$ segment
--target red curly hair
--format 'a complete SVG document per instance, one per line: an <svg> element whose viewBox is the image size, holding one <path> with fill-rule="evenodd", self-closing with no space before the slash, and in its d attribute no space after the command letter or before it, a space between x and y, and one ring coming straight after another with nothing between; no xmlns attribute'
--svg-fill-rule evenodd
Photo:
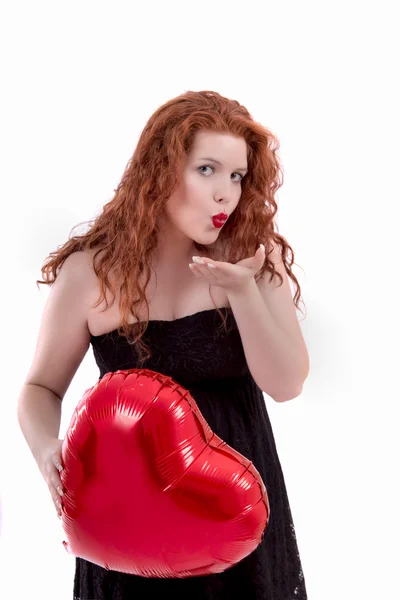
<svg viewBox="0 0 400 600"><path fill-rule="evenodd" d="M73 252L99 248L93 258L93 266L102 290L96 308L105 299L107 309L106 288L111 291L114 301L116 291L108 278L111 268L121 284L119 309L121 316L118 333L127 337L129 343L136 344L141 364L152 355L149 346L141 339L147 328L148 320L140 321L135 308L144 304L148 308L145 290L150 278L150 256L157 246L158 220L168 199L178 184L179 168L192 145L197 131L208 131L231 134L245 139L247 146L248 172L242 181L241 201L220 233L219 240L225 251L216 259L234 263L254 254L261 242L266 246L266 257L263 266L255 276L256 282L267 269L271 274L270 281L276 276L283 280L268 255L273 249L271 242L278 246L286 272L296 286L294 301L297 310L300 297L300 284L291 269L294 261L293 250L284 238L274 230L277 205L274 196L283 183L283 171L277 157L279 142L270 131L254 121L247 109L237 102L212 91L188 91L159 107L145 125L136 148L110 201L104 205L102 213L93 220L88 232L70 237L67 242L49 255L41 268L43 280L36 280L37 284L53 284L64 261ZM199 255L214 256L208 247L193 241ZM143 273L147 276L144 288L139 283ZM226 322L220 310L216 307L225 327ZM128 322L132 314L137 322L133 324ZM130 339L134 331L139 332L135 339ZM97 265L96 258L101 251L102 255ZM287 257L289 250L292 256L290 262Z"/></svg>

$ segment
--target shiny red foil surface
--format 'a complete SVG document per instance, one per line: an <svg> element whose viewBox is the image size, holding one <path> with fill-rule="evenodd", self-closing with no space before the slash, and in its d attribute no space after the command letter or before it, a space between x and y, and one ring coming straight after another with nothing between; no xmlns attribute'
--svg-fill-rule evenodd
<svg viewBox="0 0 400 600"><path fill-rule="evenodd" d="M61 478L65 488L62 521L65 537L64 546L68 552L105 568L146 577L181 578L222 572L236 564L252 552L261 541L269 521L270 510L266 487L253 463L229 446L211 430L190 393L170 377L147 369L131 369L107 373L96 385L85 392L75 409L63 443L62 456L64 467Z"/></svg>

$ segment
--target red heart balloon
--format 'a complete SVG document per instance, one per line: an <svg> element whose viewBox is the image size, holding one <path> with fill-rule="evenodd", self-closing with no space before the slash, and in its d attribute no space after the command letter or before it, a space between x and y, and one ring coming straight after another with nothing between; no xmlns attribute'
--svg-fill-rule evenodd
<svg viewBox="0 0 400 600"><path fill-rule="evenodd" d="M222 572L239 562L254 550L261 541L269 520L270 510L266 488L253 463L229 446L212 431L189 392L170 377L148 369L130 369L107 373L95 386L87 390L76 407L62 446L63 470L60 477L65 488L62 521L67 540L62 543L68 552L108 569L148 577L188 577Z"/></svg>

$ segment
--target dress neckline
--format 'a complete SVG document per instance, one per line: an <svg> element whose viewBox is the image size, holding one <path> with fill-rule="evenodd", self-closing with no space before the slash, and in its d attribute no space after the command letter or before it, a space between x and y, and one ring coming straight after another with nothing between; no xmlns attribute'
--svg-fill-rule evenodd
<svg viewBox="0 0 400 600"><path fill-rule="evenodd" d="M207 313L211 314L212 312L216 312L217 308L213 308L209 309L204 309L188 315L171 320L153 319L148 320L148 326L153 323L162 324L173 324L184 321L197 316L204 315ZM113 334L118 332L118 328L110 331L103 334L97 335L91 335L91 339L99 339ZM219 310L223 311L224 309L228 312L232 312L232 308L229 306L224 306L222 307L218 307L218 311ZM145 321L140 321L134 324L142 323Z"/></svg>

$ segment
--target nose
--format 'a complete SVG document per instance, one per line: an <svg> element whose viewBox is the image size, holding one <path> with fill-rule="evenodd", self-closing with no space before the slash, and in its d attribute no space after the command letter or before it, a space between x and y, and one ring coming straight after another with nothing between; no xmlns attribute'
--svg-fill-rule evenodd
<svg viewBox="0 0 400 600"><path fill-rule="evenodd" d="M229 177L221 177L217 180L215 179L213 183L215 184L215 191L214 198L219 204L223 203L232 202L236 201L240 196L242 192L241 185L238 185L238 182L234 181Z"/></svg>
<svg viewBox="0 0 400 600"><path fill-rule="evenodd" d="M229 206L234 205L238 202L239 198L237 193L231 193L219 194L215 195L214 198L215 201L222 213L223 212L229 212Z"/></svg>
<svg viewBox="0 0 400 600"><path fill-rule="evenodd" d="M225 206L225 205L236 201L237 197L237 190L232 190L232 188L226 188L226 189L221 191L221 190L216 194L214 196L215 201L221 206L221 205Z"/></svg>

